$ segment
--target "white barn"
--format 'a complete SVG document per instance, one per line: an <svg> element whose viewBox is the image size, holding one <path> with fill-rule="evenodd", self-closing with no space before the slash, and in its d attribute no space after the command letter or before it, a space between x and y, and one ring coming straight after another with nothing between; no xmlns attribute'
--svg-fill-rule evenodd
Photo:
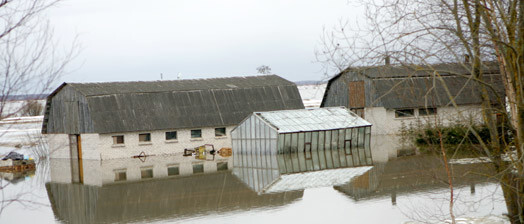
<svg viewBox="0 0 524 224"><path fill-rule="evenodd" d="M160 155L180 153L185 149L207 144L213 144L217 150L223 147L231 147L230 131L248 115L254 111L266 111L286 109L304 109L297 87L294 83L275 75L260 76L186 80L136 82L80 83L64 83L48 96L42 129L42 133L49 137L51 158L109 159L118 158L127 158L144 153L148 155Z"/></svg>

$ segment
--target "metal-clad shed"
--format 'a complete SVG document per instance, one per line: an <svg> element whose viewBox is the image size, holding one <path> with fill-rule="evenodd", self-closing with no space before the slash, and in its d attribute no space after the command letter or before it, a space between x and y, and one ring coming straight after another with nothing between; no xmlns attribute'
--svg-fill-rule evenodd
<svg viewBox="0 0 524 224"><path fill-rule="evenodd" d="M331 108L320 108L296 110L290 110L263 112L256 112L247 118L231 132L233 152L236 158L249 158L243 155L262 155L264 163L273 164L278 167L288 167L285 172L291 172L289 168L295 172L301 172L305 170L319 170L323 168L335 168L372 165L372 157L370 147L371 124L344 107L333 107ZM290 164L280 164L274 155L283 154L297 157L297 160L291 160ZM243 159L235 160L235 167L248 163ZM316 166L313 164L324 164L325 167Z"/></svg>
<svg viewBox="0 0 524 224"><path fill-rule="evenodd" d="M275 75L221 78L205 79L135 82L81 83L64 83L48 96L42 129L42 133L47 134L114 133L204 127L224 126L237 125L246 116L254 111L266 111L286 109L300 109L304 108L298 89L294 83Z"/></svg>
<svg viewBox="0 0 524 224"><path fill-rule="evenodd" d="M428 66L409 65L403 66L391 65L349 68L343 71L329 80L323 98L321 107L345 106L351 109L358 109L368 107L383 107L387 109L429 107L441 107L451 105L450 94L457 105L469 105L480 104L482 100L479 88L482 84L475 80L464 65L456 63L445 63ZM502 104L504 99L504 86L498 68L498 64L486 62L483 67L483 82L489 85L488 93L494 104ZM434 75L438 73L438 77Z"/></svg>

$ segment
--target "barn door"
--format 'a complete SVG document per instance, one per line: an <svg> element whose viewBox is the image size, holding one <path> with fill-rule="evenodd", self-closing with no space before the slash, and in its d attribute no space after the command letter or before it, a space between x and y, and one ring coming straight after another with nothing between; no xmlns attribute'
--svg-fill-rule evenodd
<svg viewBox="0 0 524 224"><path fill-rule="evenodd" d="M364 81L353 81L348 83L349 94L349 98L348 107L349 108L358 115L363 118L364 118L365 96L365 90Z"/></svg>
<svg viewBox="0 0 524 224"><path fill-rule="evenodd" d="M71 165L72 181L74 183L83 183L83 170L82 157L81 136L78 134L71 134L69 135L70 147Z"/></svg>
<svg viewBox="0 0 524 224"><path fill-rule="evenodd" d="M66 126L65 126L67 130L64 131L67 133L80 133L79 126L79 119L80 121L79 112L79 102L77 101L66 101L65 104L65 114Z"/></svg>

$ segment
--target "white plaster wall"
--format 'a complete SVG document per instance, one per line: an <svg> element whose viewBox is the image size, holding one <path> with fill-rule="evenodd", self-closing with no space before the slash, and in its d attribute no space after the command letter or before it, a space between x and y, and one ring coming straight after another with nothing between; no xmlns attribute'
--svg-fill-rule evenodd
<svg viewBox="0 0 524 224"><path fill-rule="evenodd" d="M44 136L46 136L48 141L49 153L51 154L48 156L52 159L54 158L58 159L63 158L61 159L70 158L70 154L69 141L68 134L48 134Z"/></svg>
<svg viewBox="0 0 524 224"><path fill-rule="evenodd" d="M372 128L371 145L373 160L376 161L387 161L388 159L397 157L397 151L402 148L413 147L412 143L406 142L402 142L400 137L398 135L402 127L422 125L429 123L435 123L435 117L440 124L448 125L454 122L470 122L478 124L482 123L482 109L480 105L464 105L457 108L451 107L441 107L437 108L437 116L419 116L417 108L415 111L415 116L406 118L395 118L395 110L382 107L365 108L365 119L373 125Z"/></svg>
<svg viewBox="0 0 524 224"><path fill-rule="evenodd" d="M435 116L419 116L417 108L415 111L415 116L406 118L395 118L395 109L386 109L382 107L365 108L365 119L373 124L372 134L397 134L403 125L406 126L424 124L428 122L435 123ZM436 117L437 121L444 125L447 125L454 122L472 122L478 124L482 122L482 117L481 113L482 109L480 105L465 105L457 108L451 107L441 107L437 108L437 113Z"/></svg>
<svg viewBox="0 0 524 224"><path fill-rule="evenodd" d="M99 135L97 134L81 134L82 157L83 159L94 160L100 160L101 158L99 148Z"/></svg>
<svg viewBox="0 0 524 224"><path fill-rule="evenodd" d="M370 143L373 162L387 162L391 158L396 158L398 149L402 148L399 136L391 134L390 135L384 134L372 134L371 137L371 143Z"/></svg>
<svg viewBox="0 0 524 224"><path fill-rule="evenodd" d="M83 172L83 184L97 186L102 186L102 182L103 178L100 174L102 172L101 165L101 161L96 159L84 159L82 160Z"/></svg>
<svg viewBox="0 0 524 224"><path fill-rule="evenodd" d="M216 150L225 147L231 147L231 139L230 131L236 126L225 127L227 136L223 137L215 137L215 128L201 128L202 131L202 138L196 139L191 139L190 132L191 129L168 130L145 132L115 133L109 134L100 134L98 144L101 159L129 158L142 152L146 153L148 155L166 155L178 153L183 153L185 148L192 148L206 144L213 144ZM165 141L165 131L177 131L177 141ZM151 133L151 142L144 143L137 140L140 133ZM124 135L124 145L113 145L113 141L112 136L116 135Z"/></svg>
<svg viewBox="0 0 524 224"><path fill-rule="evenodd" d="M59 183L72 183L71 163L71 159L57 158L51 158L50 161L50 177L52 182Z"/></svg>

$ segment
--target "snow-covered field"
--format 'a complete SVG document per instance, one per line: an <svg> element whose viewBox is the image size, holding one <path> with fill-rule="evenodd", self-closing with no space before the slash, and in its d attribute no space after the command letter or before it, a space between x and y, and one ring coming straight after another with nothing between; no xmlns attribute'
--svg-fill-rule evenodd
<svg viewBox="0 0 524 224"><path fill-rule="evenodd" d="M326 88L326 84L320 84L318 85L302 85L298 86L298 89L305 107L307 108L316 107L320 107L325 89Z"/></svg>
<svg viewBox="0 0 524 224"><path fill-rule="evenodd" d="M27 153L27 148L34 144L42 136L40 135L43 116L36 116L32 117L14 117L6 119L0 121L0 156L6 154L15 149L17 149L16 151L20 153Z"/></svg>

